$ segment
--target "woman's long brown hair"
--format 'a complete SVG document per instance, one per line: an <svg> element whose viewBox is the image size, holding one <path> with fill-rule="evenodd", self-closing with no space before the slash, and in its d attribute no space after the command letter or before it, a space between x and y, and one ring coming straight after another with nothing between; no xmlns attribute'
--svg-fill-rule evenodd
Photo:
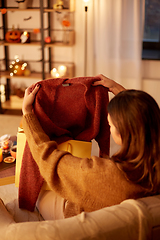
<svg viewBox="0 0 160 240"><path fill-rule="evenodd" d="M108 112L110 116L113 123L117 129L121 137L122 141L122 145L120 151L112 156L113 160L118 163L118 165L123 171L126 175L128 179L145 187L147 191L154 194L160 192L160 110L158 105L154 99L148 94L142 91L138 90L128 90L121 92L113 98L110 102L108 106Z"/></svg>

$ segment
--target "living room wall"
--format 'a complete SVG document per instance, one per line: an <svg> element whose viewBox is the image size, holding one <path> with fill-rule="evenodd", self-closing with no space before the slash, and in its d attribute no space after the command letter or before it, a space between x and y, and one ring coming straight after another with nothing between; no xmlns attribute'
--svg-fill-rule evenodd
<svg viewBox="0 0 160 240"><path fill-rule="evenodd" d="M143 60L142 63L142 82L143 90L147 92L153 96L159 105L160 107L160 61L147 60Z"/></svg>
<svg viewBox="0 0 160 240"><path fill-rule="evenodd" d="M84 76L84 48L85 40L84 42L85 34L85 17L84 4L83 0L75 0L74 26L76 34L75 43L74 47L70 48L65 48L61 49L55 48L54 51L54 57L60 60L64 58L75 63L75 77ZM142 89L151 94L157 101L160 106L160 96L159 92L160 86L160 61L142 60ZM21 54L24 58L25 54L29 58L40 58L35 53L36 49L33 48L29 53L25 47L21 50ZM15 83L20 85L24 83L27 86L36 80L28 78L27 80L15 78L11 81L13 85ZM100 72L95 72L92 62L89 62L88 66L89 68L88 75L96 75ZM0 46L0 58L4 58L3 48L4 47ZM13 57L15 53L16 55L16 50L13 45L11 50L11 54ZM12 17L14 17L14 21L19 22L19 17L16 20L17 14L11 13ZM34 28L38 27L39 16L36 17L37 22L34 23ZM32 0L34 6L40 1L38 0ZM89 51L91 51L90 44L88 44ZM8 1L16 4L14 0ZM3 78L1 83L5 82ZM91 11L87 14L92 14Z"/></svg>

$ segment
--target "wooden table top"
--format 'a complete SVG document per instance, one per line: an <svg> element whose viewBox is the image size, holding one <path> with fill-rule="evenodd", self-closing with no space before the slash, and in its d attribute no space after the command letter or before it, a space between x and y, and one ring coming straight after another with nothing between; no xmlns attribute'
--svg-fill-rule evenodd
<svg viewBox="0 0 160 240"><path fill-rule="evenodd" d="M0 186L10 184L15 183L15 167L16 163L15 162L13 163L7 163L1 162L0 165Z"/></svg>

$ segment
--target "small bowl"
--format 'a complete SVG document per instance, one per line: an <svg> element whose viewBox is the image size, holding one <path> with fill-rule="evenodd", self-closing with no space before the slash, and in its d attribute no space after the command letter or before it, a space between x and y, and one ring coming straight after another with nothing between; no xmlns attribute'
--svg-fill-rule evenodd
<svg viewBox="0 0 160 240"><path fill-rule="evenodd" d="M15 158L16 159L17 145L16 145L12 146L12 148L10 150L10 152L11 156Z"/></svg>

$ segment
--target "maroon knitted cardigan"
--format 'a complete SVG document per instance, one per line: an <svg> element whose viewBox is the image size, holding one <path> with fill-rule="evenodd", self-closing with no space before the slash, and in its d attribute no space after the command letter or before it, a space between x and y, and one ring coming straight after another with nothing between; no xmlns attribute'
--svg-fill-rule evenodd
<svg viewBox="0 0 160 240"><path fill-rule="evenodd" d="M94 139L98 142L100 149L100 155L109 154L110 131L107 119L108 90L108 89L102 86L92 86L92 83L98 78L92 77L78 77L80 78L66 79L48 79L39 82L41 86L36 96L34 107L34 111L45 133L49 136L51 140L56 140L58 144L71 139L90 141ZM26 141L22 162L19 190L19 207L24 208L28 210L33 211L41 188L43 184L43 179L40 174L38 167L32 156L27 142ZM64 82L70 85L68 86L64 86Z"/></svg>

